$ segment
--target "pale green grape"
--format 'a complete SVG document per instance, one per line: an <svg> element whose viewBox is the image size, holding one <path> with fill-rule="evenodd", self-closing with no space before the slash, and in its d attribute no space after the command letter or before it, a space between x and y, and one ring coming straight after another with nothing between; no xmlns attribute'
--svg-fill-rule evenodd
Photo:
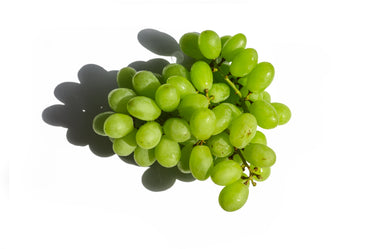
<svg viewBox="0 0 373 249"><path fill-rule="evenodd" d="M184 120L180 118L170 118L166 120L166 121L163 125L163 129L166 136L171 139L179 143L184 142L190 139L191 137L191 133L190 128L187 122Z"/></svg>
<svg viewBox="0 0 373 249"><path fill-rule="evenodd" d="M248 113L244 113L239 116L233 120L229 128L230 132L230 141L233 146L237 148L244 148L251 140L255 135L257 127L257 122L255 118L252 114Z"/></svg>
<svg viewBox="0 0 373 249"><path fill-rule="evenodd" d="M250 165L250 168L252 172L254 172L253 178L257 181L265 181L270 175L271 171L271 167L260 167L252 165Z"/></svg>
<svg viewBox="0 0 373 249"><path fill-rule="evenodd" d="M213 59L217 58L220 54L221 50L221 43L220 38L216 32L210 30L206 30L200 33L198 40L198 45L200 50L204 57L208 59Z"/></svg>
<svg viewBox="0 0 373 249"><path fill-rule="evenodd" d="M137 95L145 96L154 99L155 93L158 87L161 85L158 79L152 72L148 71L138 71L134 76L132 80L133 86Z"/></svg>
<svg viewBox="0 0 373 249"><path fill-rule="evenodd" d="M94 117L92 124L93 124L92 127L95 133L102 136L107 136L104 131L104 124L106 120L113 112L109 111L101 113L100 113Z"/></svg>
<svg viewBox="0 0 373 249"><path fill-rule="evenodd" d="M190 73L191 81L196 89L200 92L204 93L206 90L210 90L212 86L213 82L213 75L210 66L206 62L202 61L197 61L192 65Z"/></svg>
<svg viewBox="0 0 373 249"><path fill-rule="evenodd" d="M232 61L235 56L240 52L245 49L246 45L246 38L244 34L239 33L228 39L222 48L222 53L221 53L223 58L228 61Z"/></svg>
<svg viewBox="0 0 373 249"><path fill-rule="evenodd" d="M161 140L155 148L155 156L160 165L164 166L164 167L168 168L176 166L179 160L180 160L181 152L180 147L178 143L170 139L165 136L162 136Z"/></svg>
<svg viewBox="0 0 373 249"><path fill-rule="evenodd" d="M160 109L166 112L171 112L177 109L178 106L180 102L180 96L179 92L176 87L175 87L170 84L163 84L156 90L155 99L156 102Z"/></svg>
<svg viewBox="0 0 373 249"><path fill-rule="evenodd" d="M241 115L242 114L242 110L241 110L236 106L234 104L228 103L223 103L219 104L222 106L226 106L230 108L232 111L232 117L235 118Z"/></svg>
<svg viewBox="0 0 373 249"><path fill-rule="evenodd" d="M179 42L181 50L187 55L198 60L204 58L199 48L198 43L199 33L195 32L191 32L185 34L181 37Z"/></svg>
<svg viewBox="0 0 373 249"><path fill-rule="evenodd" d="M215 129L216 119L214 112L209 109L197 109L192 115L190 119L190 128L191 132L195 138L196 137L199 140L206 140L211 137L211 136Z"/></svg>
<svg viewBox="0 0 373 249"><path fill-rule="evenodd" d="M218 103L223 101L227 99L230 95L230 88L227 84L223 83L214 83L208 93L209 96L214 98L211 99L212 104L213 103Z"/></svg>
<svg viewBox="0 0 373 249"><path fill-rule="evenodd" d="M269 147L267 145L255 143L249 143L251 144L247 145L243 151L243 154L245 158L249 163L259 167L269 167L273 165L275 163L276 159L276 155L274 151Z"/></svg>
<svg viewBox="0 0 373 249"><path fill-rule="evenodd" d="M216 165L221 162L224 161L229 160L229 158L227 157L215 157L213 162L214 164L215 165Z"/></svg>
<svg viewBox="0 0 373 249"><path fill-rule="evenodd" d="M237 154L234 154L233 159L235 161L241 165L243 164L242 158Z"/></svg>
<svg viewBox="0 0 373 249"><path fill-rule="evenodd" d="M132 83L132 79L135 74L136 74L136 70L130 67L125 67L118 71L117 76L117 84L119 88L129 88L133 90L134 90Z"/></svg>
<svg viewBox="0 0 373 249"><path fill-rule="evenodd" d="M216 119L215 129L214 130L213 135L216 135L222 132L229 127L230 124L233 118L232 110L229 105L221 104L212 109L213 113L214 112Z"/></svg>
<svg viewBox="0 0 373 249"><path fill-rule="evenodd" d="M148 121L152 121L156 119L160 116L161 112L161 110L157 105L153 99L143 96L136 96L129 100L127 104L127 109L130 114L135 117L141 120Z"/></svg>
<svg viewBox="0 0 373 249"><path fill-rule="evenodd" d="M263 97L262 92L253 92L248 94L248 98L246 98L252 102L258 101L259 100L263 100Z"/></svg>
<svg viewBox="0 0 373 249"><path fill-rule="evenodd" d="M187 145L191 144L193 145L197 143L198 142L198 138L197 140L194 136L191 136L191 138L184 142L179 142L180 144L184 146Z"/></svg>
<svg viewBox="0 0 373 249"><path fill-rule="evenodd" d="M204 95L198 94L189 94L184 97L181 101L178 108L178 111L181 117L187 121L189 121L194 111L195 111L201 108L208 108L209 104L208 100Z"/></svg>
<svg viewBox="0 0 373 249"><path fill-rule="evenodd" d="M262 62L256 65L256 66L248 76L247 75L246 84L247 88L252 92L261 92L265 90L271 83L274 77L275 72L274 68L272 64L268 62Z"/></svg>
<svg viewBox="0 0 373 249"><path fill-rule="evenodd" d="M271 98L270 94L266 91L263 91L262 94L262 99L270 103L271 102Z"/></svg>
<svg viewBox="0 0 373 249"><path fill-rule="evenodd" d="M158 145L161 139L162 135L162 128L160 124L154 121L150 121L141 126L140 127L136 135L136 141L138 145L144 149L151 149Z"/></svg>
<svg viewBox="0 0 373 249"><path fill-rule="evenodd" d="M227 35L220 37L221 43L221 48L223 48L225 44L232 36L228 35Z"/></svg>
<svg viewBox="0 0 373 249"><path fill-rule="evenodd" d="M213 166L213 158L211 154L210 150L207 146L203 145L196 145L198 146L194 146L191 152L189 163L190 170L192 174L196 179L201 180L205 180L210 176L210 172Z"/></svg>
<svg viewBox="0 0 373 249"><path fill-rule="evenodd" d="M155 156L154 149L144 149L138 146L135 150L134 153L134 159L137 164L138 165L144 167L148 167L155 163L156 159Z"/></svg>
<svg viewBox="0 0 373 249"><path fill-rule="evenodd" d="M243 77L247 75L254 69L257 64L258 60L258 55L255 49L249 48L248 48L241 51L235 55L230 66L230 71L233 76L238 77Z"/></svg>
<svg viewBox="0 0 373 249"><path fill-rule="evenodd" d="M184 77L180 76L172 76L167 79L167 84L169 84L175 87L178 91L180 95L181 100L182 99L187 95L196 93L196 90L190 81Z"/></svg>
<svg viewBox="0 0 373 249"><path fill-rule="evenodd" d="M276 109L271 104L266 101L262 100L259 100L253 103L252 103L249 109L250 113L252 113L255 117L259 126L262 128L266 129L270 129L275 128L278 124L278 115Z"/></svg>
<svg viewBox="0 0 373 249"><path fill-rule="evenodd" d="M248 186L243 183L239 180L237 181L224 187L221 191L219 195L219 203L222 208L226 211L230 212L235 211L241 208L246 202L248 198L249 192Z"/></svg>
<svg viewBox="0 0 373 249"><path fill-rule="evenodd" d="M270 104L275 108L278 115L278 124L281 125L285 124L290 120L291 116L291 112L289 108L285 104L281 103L279 103L275 102Z"/></svg>
<svg viewBox="0 0 373 249"><path fill-rule="evenodd" d="M267 145L267 140L265 134L264 135L261 131L257 130L255 134L255 135L250 142L251 143L258 143L262 144Z"/></svg>
<svg viewBox="0 0 373 249"><path fill-rule="evenodd" d="M180 64L173 63L165 66L162 71L162 75L164 80L167 81L168 78L172 76L179 76L189 79L189 73L187 69L182 65Z"/></svg>
<svg viewBox="0 0 373 249"><path fill-rule="evenodd" d="M194 144L191 143L186 145L181 149L181 155L180 160L177 164L178 169L183 173L190 173L189 161L190 159L191 152L193 148Z"/></svg>
<svg viewBox="0 0 373 249"><path fill-rule="evenodd" d="M128 134L134 129L133 120L129 115L118 113L114 113L107 117L104 123L103 129L106 135L112 138L119 138L124 136Z"/></svg>
<svg viewBox="0 0 373 249"><path fill-rule="evenodd" d="M243 172L242 168L239 163L233 160L225 160L221 162L220 162L213 167L211 171L211 178L214 183L218 185L225 186L233 183L240 179L241 176Z"/></svg>
<svg viewBox="0 0 373 249"><path fill-rule="evenodd" d="M137 129L133 129L130 133L123 137L119 138L115 138L113 142L113 150L117 155L122 156L127 156L131 154L136 148L137 147L136 138Z"/></svg>
<svg viewBox="0 0 373 249"><path fill-rule="evenodd" d="M234 150L234 148L230 142L228 133L223 132L222 133L212 136L209 140L208 138L207 144L209 147L213 155L219 157L227 157L233 154Z"/></svg>
<svg viewBox="0 0 373 249"><path fill-rule="evenodd" d="M135 96L136 96L135 92L131 89L127 88L116 88L111 91L108 95L108 102L110 107L114 112L128 114L127 108L127 104L130 99Z"/></svg>

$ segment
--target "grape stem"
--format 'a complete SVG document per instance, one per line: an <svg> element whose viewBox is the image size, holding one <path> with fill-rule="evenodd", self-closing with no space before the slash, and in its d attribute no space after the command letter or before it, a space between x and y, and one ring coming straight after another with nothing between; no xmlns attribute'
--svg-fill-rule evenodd
<svg viewBox="0 0 373 249"><path fill-rule="evenodd" d="M241 159L245 166L244 168L243 166L243 171L245 167L247 167L250 173L248 179L247 183L248 182L250 181L254 187L255 185L256 187L256 182L254 182L253 175L255 175L255 173L251 170L249 165L248 165L246 160L243 155L240 149L236 149L237 154L239 155Z"/></svg>
<svg viewBox="0 0 373 249"><path fill-rule="evenodd" d="M224 78L227 83L234 89L235 93L236 94L241 98L242 98L242 94L241 93L236 87L234 83L229 79L228 75L224 75L226 76Z"/></svg>
<svg viewBox="0 0 373 249"><path fill-rule="evenodd" d="M215 72L219 71L218 72L223 76L225 80L230 86L231 87L232 87L235 92L235 94L237 94L242 100L242 95L240 91L237 88L234 83L230 80L228 75L224 75L224 74L221 70L219 66L222 64L223 60L219 63L216 63L216 61L214 66L213 64L213 70L211 71ZM214 61L210 64L210 65L214 63Z"/></svg>

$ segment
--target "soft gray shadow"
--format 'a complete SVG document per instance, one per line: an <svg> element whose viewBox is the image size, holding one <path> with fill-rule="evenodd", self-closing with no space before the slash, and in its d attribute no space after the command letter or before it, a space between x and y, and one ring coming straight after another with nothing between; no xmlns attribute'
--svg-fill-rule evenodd
<svg viewBox="0 0 373 249"><path fill-rule="evenodd" d="M55 97L63 104L57 104L50 106L43 110L42 114L42 118L46 123L50 125L63 127L67 129L66 138L71 144L79 146L89 146L90 150L96 155L102 157L106 157L114 155L111 141L106 137L100 136L95 133L92 128L92 122L94 117L99 113L110 110L107 101L107 96L110 91L117 87L116 78L118 70L107 71L103 68L94 64L87 64L80 69L78 73L79 83L75 82L63 82L56 86L54 93ZM188 67L193 60L182 53L177 42L171 36L153 29L146 29L139 32L138 39L141 44L149 50L159 55L168 56L175 56L178 63ZM188 182L195 180L191 174L183 174L176 167L170 168L165 168L156 163L145 171L142 178L142 182L145 187L152 191L162 191L172 187L176 180ZM128 65L139 71L145 69L161 75L163 67L170 63L168 61L160 58L156 58L148 61L136 61ZM136 165L132 155L125 157L118 157L128 164Z"/></svg>

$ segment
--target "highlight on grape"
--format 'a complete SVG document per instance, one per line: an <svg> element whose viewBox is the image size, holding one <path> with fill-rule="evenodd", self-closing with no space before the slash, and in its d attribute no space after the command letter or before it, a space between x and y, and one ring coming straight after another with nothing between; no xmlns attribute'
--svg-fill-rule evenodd
<svg viewBox="0 0 373 249"><path fill-rule="evenodd" d="M267 179L276 160L276 154L267 144L267 138L260 129L271 129L287 123L291 117L291 110L283 103L271 102L271 96L266 90L273 80L275 73L273 65L268 62L258 62L258 53L254 48L246 48L246 36L240 33L232 36L219 36L215 31L207 30L200 33L192 32L184 34L179 41L180 48L184 54L195 60L189 69L180 64L173 63L164 67L161 75L148 71L137 71L130 67L122 68L117 75L117 87L108 94L108 103L112 111L106 111L97 115L93 121L93 129L99 135L108 137L112 143L113 151L120 156L127 156L134 153L134 160L139 166L151 167L156 161L165 168L176 167L183 173L190 173L198 180L204 181L211 177L212 182L222 187L218 199L220 206L226 211L236 211L246 203L249 193L249 187Z"/></svg>

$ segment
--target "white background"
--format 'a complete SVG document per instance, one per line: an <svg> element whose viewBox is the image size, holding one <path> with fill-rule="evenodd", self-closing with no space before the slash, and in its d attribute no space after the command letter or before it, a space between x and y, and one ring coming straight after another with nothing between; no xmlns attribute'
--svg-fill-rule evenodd
<svg viewBox="0 0 373 249"><path fill-rule="evenodd" d="M372 198L373 182L371 98L373 65L372 12L370 1L294 1L179 1L65 1L3 1L0 5L1 44L0 48L1 74L1 116L2 146L0 164L0 249L48 248L154 248L257 248L373 248L372 235L373 229ZM247 36L248 46L258 51L260 61L271 61L276 69L276 78L268 89L274 101L286 103L293 112L292 120L286 125L266 132L269 144L276 152L278 159L269 179L250 190L249 200L243 208L233 214L222 211L217 201L220 188L208 180L204 182L184 182L178 180L169 190L158 192L150 191L142 185L141 179L144 169L126 164L116 157L98 157L88 147L76 146L67 141L65 128L52 126L44 122L41 113L49 106L61 104L54 95L55 87L65 81L78 82L77 73L82 66L90 63L97 64L107 70L117 70L136 60L147 60L159 57L142 47L137 40L138 32L146 28L152 28L169 34L177 40L186 32L213 29L220 35L243 33ZM172 57L163 57L172 62Z"/></svg>

